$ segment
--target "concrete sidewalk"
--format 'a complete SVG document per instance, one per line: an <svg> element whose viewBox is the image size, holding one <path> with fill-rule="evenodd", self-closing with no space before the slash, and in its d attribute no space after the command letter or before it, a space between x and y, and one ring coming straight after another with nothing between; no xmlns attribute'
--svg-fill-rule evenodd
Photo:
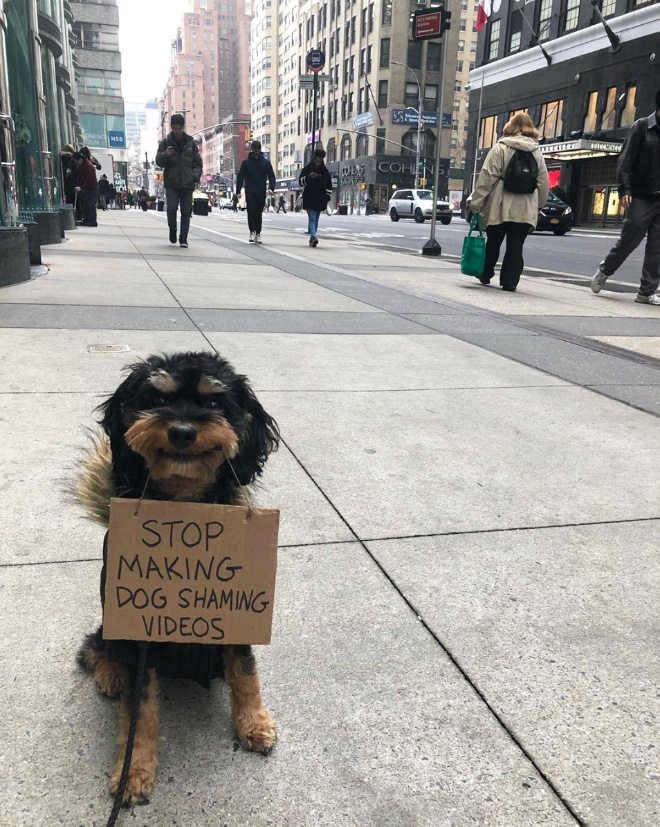
<svg viewBox="0 0 660 827"><path fill-rule="evenodd" d="M157 351L214 348L250 377L262 403L279 422L285 443L269 462L258 500L283 512L273 644L258 651L266 702L278 723L279 743L267 759L236 748L223 684L207 692L187 682L163 682L161 764L151 804L120 815L120 823L147 827L217 825L365 826L572 825L640 827L660 822L660 654L659 480L656 445L660 436L660 362L629 340L660 340L658 309L633 304L629 293L592 294L581 286L528 278L512 296L461 277L457 265L324 238L314 251L296 233L267 229L262 247L246 244L246 227L226 215L194 220L188 251L168 244L164 216L127 211L101 214L99 229L79 229L65 245L46 249L47 277L0 290L0 332L4 439L0 447L0 508L1 737L5 787L3 825L104 825L109 811L108 778L115 756L117 704L100 697L73 661L80 640L99 620L98 584L103 530L85 521L64 494L95 406L117 386L123 364ZM131 353L88 353L90 344L129 344Z"/></svg>

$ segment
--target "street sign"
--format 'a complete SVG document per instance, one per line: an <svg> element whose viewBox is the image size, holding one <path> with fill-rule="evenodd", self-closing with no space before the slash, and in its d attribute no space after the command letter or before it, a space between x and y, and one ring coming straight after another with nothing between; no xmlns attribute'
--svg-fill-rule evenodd
<svg viewBox="0 0 660 827"><path fill-rule="evenodd" d="M412 36L414 40L438 39L442 38L443 32L450 30L451 12L443 7L439 8L419 9L413 13Z"/></svg>
<svg viewBox="0 0 660 827"><path fill-rule="evenodd" d="M325 67L325 56L324 52L318 49L314 49L307 54L306 61L307 67L315 74L319 73Z"/></svg>
<svg viewBox="0 0 660 827"><path fill-rule="evenodd" d="M375 124L374 123L374 114L371 112L366 112L357 115L354 117L352 123L355 130Z"/></svg>
<svg viewBox="0 0 660 827"><path fill-rule="evenodd" d="M407 109L392 109L392 124L417 125L418 121L418 117L417 112ZM438 112L422 112L422 126L437 126L438 120ZM445 125L443 118L443 125Z"/></svg>

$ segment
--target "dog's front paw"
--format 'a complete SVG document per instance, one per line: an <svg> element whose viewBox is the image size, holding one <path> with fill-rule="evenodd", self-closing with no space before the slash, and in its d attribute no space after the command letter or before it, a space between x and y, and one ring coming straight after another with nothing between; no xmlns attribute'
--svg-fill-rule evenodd
<svg viewBox="0 0 660 827"><path fill-rule="evenodd" d="M239 740L246 749L266 755L271 752L277 738L275 721L271 717L266 709L262 709L253 714L236 721L236 727Z"/></svg>
<svg viewBox="0 0 660 827"><path fill-rule="evenodd" d="M155 780L157 759L133 754L131 765L123 798L124 805L128 807L134 805L147 798L152 792ZM122 771L123 761L123 756L115 767L110 786L110 793L115 796L118 789Z"/></svg>
<svg viewBox="0 0 660 827"><path fill-rule="evenodd" d="M123 673L121 669L117 664L107 662L97 667L94 672L94 679L100 693L110 698L114 698L120 695L123 683Z"/></svg>

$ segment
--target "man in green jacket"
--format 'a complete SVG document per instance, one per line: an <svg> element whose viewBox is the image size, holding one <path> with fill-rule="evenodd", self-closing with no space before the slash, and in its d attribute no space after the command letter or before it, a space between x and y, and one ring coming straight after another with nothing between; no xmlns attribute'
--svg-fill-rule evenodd
<svg viewBox="0 0 660 827"><path fill-rule="evenodd" d="M156 158L156 164L164 169L164 178L170 243L177 243L177 211L180 205L181 219L179 242L182 248L188 248L187 238L192 210L192 194L202 175L202 161L196 142L184 130L185 121L183 115L175 114L171 116L171 131L165 140L160 142Z"/></svg>

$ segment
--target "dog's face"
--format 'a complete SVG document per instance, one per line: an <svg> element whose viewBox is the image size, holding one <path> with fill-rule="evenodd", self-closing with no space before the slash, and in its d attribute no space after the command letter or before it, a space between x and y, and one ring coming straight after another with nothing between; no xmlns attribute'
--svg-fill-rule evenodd
<svg viewBox="0 0 660 827"><path fill-rule="evenodd" d="M277 447L279 436L276 425L258 402L245 377L236 374L227 361L209 353L184 353L152 357L131 367L129 374L113 396L103 404L103 427L110 436L114 463L120 465L127 448L142 458L151 477L166 495L185 497L199 495L215 485L221 468L229 460L241 484L249 484L261 471L269 453ZM223 477L233 479L231 468L224 467L221 473Z"/></svg>

